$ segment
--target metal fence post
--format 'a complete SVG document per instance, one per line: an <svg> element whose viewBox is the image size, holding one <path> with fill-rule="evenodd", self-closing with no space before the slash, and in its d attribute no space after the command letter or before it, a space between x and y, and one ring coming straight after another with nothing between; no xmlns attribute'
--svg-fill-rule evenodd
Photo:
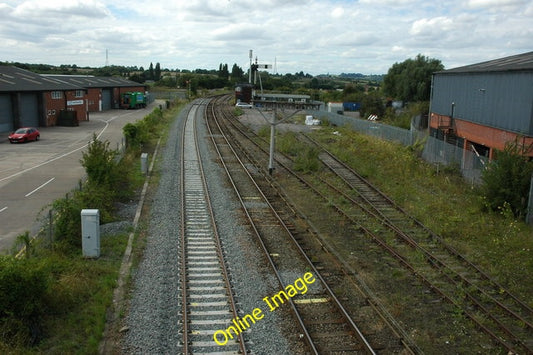
<svg viewBox="0 0 533 355"><path fill-rule="evenodd" d="M533 225L533 173L530 182L530 188L529 195L528 208L526 218L526 223L530 225Z"/></svg>
<svg viewBox="0 0 533 355"><path fill-rule="evenodd" d="M53 251L53 212L51 208L49 211L49 228L48 232L50 245L51 250Z"/></svg>

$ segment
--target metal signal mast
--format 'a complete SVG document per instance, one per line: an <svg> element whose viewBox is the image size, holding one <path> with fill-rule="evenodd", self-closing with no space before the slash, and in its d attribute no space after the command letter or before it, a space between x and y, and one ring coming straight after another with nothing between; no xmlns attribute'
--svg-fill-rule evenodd
<svg viewBox="0 0 533 355"><path fill-rule="evenodd" d="M249 72L249 83L252 84L252 72L254 76L254 82L253 84L255 85L257 81L257 77L259 76L259 78L261 93L262 95L263 91L262 84L260 74L258 73L258 69L269 69L273 68L271 64L258 64L257 56L255 59L255 63L252 62L253 55L253 51L249 50L250 69Z"/></svg>

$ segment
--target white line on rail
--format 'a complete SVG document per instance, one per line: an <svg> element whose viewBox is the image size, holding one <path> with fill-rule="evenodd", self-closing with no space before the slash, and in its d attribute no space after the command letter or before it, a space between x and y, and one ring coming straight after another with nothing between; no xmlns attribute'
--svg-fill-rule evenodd
<svg viewBox="0 0 533 355"><path fill-rule="evenodd" d="M27 197L34 193L51 182L56 178L54 177L50 179L49 180L38 187L32 191L25 195L25 197Z"/></svg>

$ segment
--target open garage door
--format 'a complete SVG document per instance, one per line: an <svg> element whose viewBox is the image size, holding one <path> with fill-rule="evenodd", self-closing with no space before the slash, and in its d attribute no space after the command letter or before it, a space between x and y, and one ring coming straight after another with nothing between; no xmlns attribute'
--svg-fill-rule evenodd
<svg viewBox="0 0 533 355"><path fill-rule="evenodd" d="M13 131L13 120L11 100L11 95L7 94L0 94L0 132L9 132Z"/></svg>
<svg viewBox="0 0 533 355"><path fill-rule="evenodd" d="M34 93L20 93L20 123L22 127L32 126L35 127L39 127L39 123L38 94Z"/></svg>
<svg viewBox="0 0 533 355"><path fill-rule="evenodd" d="M102 110L110 110L112 107L112 90L110 89L103 89L102 92Z"/></svg>

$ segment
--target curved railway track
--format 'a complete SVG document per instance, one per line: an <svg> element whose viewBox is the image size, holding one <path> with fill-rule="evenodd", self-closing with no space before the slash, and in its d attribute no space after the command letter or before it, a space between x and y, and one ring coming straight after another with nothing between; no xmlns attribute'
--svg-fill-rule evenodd
<svg viewBox="0 0 533 355"><path fill-rule="evenodd" d="M247 159L232 137L225 138L228 130L223 128L225 120L220 117L224 113L214 110L218 106L214 103L212 109L208 110L208 128L215 147L232 185L238 195L250 226L268 258L282 290L292 281L290 275L295 279L298 275L297 270L310 270L320 284L319 289L314 284L311 292L297 296L295 300L289 299L290 306L301 330L301 335L305 340L312 353L333 353L358 352L375 353L376 349L385 349L392 353L400 353L406 349L400 338L388 329L366 335L352 319L332 290L331 282L338 288L343 279L334 274L323 277L315 265L300 246L295 235L295 228L287 217L291 212L287 212L276 202L272 201L272 192L268 197L263 193L270 187L265 183L267 176L257 176L258 169L253 166L253 162ZM366 299L361 299L361 305L367 308ZM372 323L377 323L374 317Z"/></svg>
<svg viewBox="0 0 533 355"><path fill-rule="evenodd" d="M204 102L191 106L182 134L181 173L181 235L180 256L181 282L182 350L183 354L195 353L210 354L217 354L221 352L220 346L213 341L213 334L219 329L227 327L229 319L237 317L236 309L218 235L199 153L195 122L198 113L204 114ZM246 353L245 344L241 334L225 345L224 353Z"/></svg>
<svg viewBox="0 0 533 355"><path fill-rule="evenodd" d="M320 158L322 162L341 183L342 187L325 180L320 182L329 187L331 191L350 202L350 206L358 206L356 210L330 201L331 193L325 193L317 190L308 178L291 170L292 161L288 157L277 155L277 163L304 184L331 204L336 210L358 226L362 235L369 236L400 263L438 295L459 309L484 332L503 348L512 353L532 353L532 311L527 305L509 292L478 267L469 261L421 223L407 214L392 201L355 172L337 159L320 145ZM252 155L269 153L264 144L257 143ZM241 137L255 141L259 140L239 127ZM318 145L307 137L308 144ZM379 236L374 231L377 224L379 227Z"/></svg>

